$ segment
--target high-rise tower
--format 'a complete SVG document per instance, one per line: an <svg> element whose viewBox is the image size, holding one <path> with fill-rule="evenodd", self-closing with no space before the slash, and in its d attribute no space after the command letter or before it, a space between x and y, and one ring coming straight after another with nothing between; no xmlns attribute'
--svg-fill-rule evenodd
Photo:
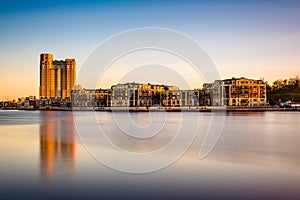
<svg viewBox="0 0 300 200"><path fill-rule="evenodd" d="M65 61L61 60L53 60L53 54L40 54L40 85L39 89L40 97L48 98L55 97L61 97L63 98L71 96L71 91L72 91L76 81L76 63L75 59L65 59Z"/></svg>

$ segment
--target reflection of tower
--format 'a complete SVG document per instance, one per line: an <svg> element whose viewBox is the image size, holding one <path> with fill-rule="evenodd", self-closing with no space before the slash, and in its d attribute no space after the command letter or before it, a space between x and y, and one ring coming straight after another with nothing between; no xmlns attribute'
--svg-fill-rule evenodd
<svg viewBox="0 0 300 200"><path fill-rule="evenodd" d="M59 174L64 173L64 175L74 171L76 158L76 147L75 128L72 113L68 112L54 112L49 111L45 112L41 112L42 125L40 125L40 155L41 171L46 178L50 183L55 176L55 174Z"/></svg>
<svg viewBox="0 0 300 200"><path fill-rule="evenodd" d="M53 54L40 54L40 82L39 93L40 97L44 97L48 98L53 97L63 97L63 98L71 96L71 92L75 84L76 72L76 63L75 59L65 59L65 61L61 60L53 60Z"/></svg>

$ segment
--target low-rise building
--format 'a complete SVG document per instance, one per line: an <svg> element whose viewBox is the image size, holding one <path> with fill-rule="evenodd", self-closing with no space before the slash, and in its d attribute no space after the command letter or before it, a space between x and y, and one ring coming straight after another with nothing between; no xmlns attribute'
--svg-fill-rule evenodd
<svg viewBox="0 0 300 200"><path fill-rule="evenodd" d="M222 80L217 80L213 83L209 85L211 87L208 89L211 93L211 104L215 106L265 106L267 101L266 96L266 84L261 80L257 80L249 79L243 77L239 78L234 78Z"/></svg>
<svg viewBox="0 0 300 200"><path fill-rule="evenodd" d="M72 104L73 108L88 107L95 107L95 98L96 94L95 89L84 89L86 88L79 90L73 90L72 93Z"/></svg>
<svg viewBox="0 0 300 200"><path fill-rule="evenodd" d="M111 89L103 89L99 88L101 89L96 89L95 92L95 106L100 107L110 107L111 105Z"/></svg>
<svg viewBox="0 0 300 200"><path fill-rule="evenodd" d="M179 90L179 88L175 86L169 86L153 84L147 83L148 84L132 83L124 83L126 84L121 84L113 85L111 88L111 106L114 107L142 107L161 106L165 103L163 98L165 97L167 91L172 91Z"/></svg>
<svg viewBox="0 0 300 200"><path fill-rule="evenodd" d="M141 84L137 83L124 83L126 84L121 84L113 85L111 88L111 107L132 107L139 106L138 103L138 96L139 98L138 90Z"/></svg>

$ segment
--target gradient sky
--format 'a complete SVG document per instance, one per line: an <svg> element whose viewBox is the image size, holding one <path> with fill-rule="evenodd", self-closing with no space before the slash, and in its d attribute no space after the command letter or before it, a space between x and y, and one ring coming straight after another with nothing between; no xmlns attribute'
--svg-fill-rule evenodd
<svg viewBox="0 0 300 200"><path fill-rule="evenodd" d="M242 76L258 79L262 77L271 82L279 78L288 78L300 73L300 3L296 1L223 1L219 0L205 1L178 1L174 0L166 1L76 1L51 0L47 1L13 1L1 2L0 15L0 100L10 99L30 95L38 96L39 76L39 54L43 52L50 52L54 54L56 59L63 59L67 57L75 57L79 68L90 53L98 44L110 36L129 29L144 27L162 27L176 30L189 36L202 45L217 66L222 78L238 77Z"/></svg>

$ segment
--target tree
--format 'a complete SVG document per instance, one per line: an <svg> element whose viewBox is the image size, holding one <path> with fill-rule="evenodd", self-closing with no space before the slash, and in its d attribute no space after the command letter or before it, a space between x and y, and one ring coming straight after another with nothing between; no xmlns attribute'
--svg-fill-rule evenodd
<svg viewBox="0 0 300 200"><path fill-rule="evenodd" d="M299 75L296 75L295 78L295 87L300 87L300 82Z"/></svg>
<svg viewBox="0 0 300 200"><path fill-rule="evenodd" d="M269 91L272 89L272 88L268 81L265 82L266 86L266 90Z"/></svg>
<svg viewBox="0 0 300 200"><path fill-rule="evenodd" d="M289 80L285 79L283 81L283 87L286 87L288 85L288 81Z"/></svg>
<svg viewBox="0 0 300 200"><path fill-rule="evenodd" d="M275 80L272 85L273 85L273 89L276 90L278 90L282 88L283 86L283 80L281 79L277 79L279 80Z"/></svg>

